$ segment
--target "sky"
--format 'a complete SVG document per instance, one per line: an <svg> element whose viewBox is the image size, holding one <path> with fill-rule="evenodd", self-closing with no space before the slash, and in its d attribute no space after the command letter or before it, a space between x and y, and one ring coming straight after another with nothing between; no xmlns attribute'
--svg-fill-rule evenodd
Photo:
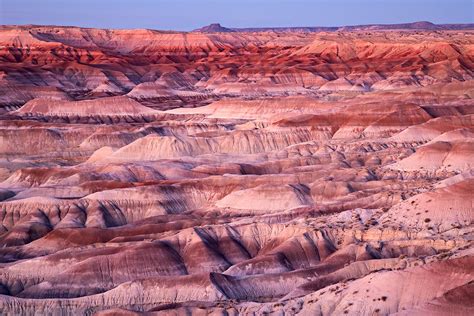
<svg viewBox="0 0 474 316"><path fill-rule="evenodd" d="M429 21L435 23L474 23L474 0L306 0L78 0L0 0L0 24L24 24L67 25L106 28L142 28L187 31L213 23L220 23L224 26L233 27L319 26L336 26L381 23L385 24L421 21Z"/></svg>

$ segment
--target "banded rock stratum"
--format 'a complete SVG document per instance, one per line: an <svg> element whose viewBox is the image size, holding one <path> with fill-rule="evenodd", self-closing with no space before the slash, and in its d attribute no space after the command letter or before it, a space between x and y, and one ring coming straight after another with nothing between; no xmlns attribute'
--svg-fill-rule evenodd
<svg viewBox="0 0 474 316"><path fill-rule="evenodd" d="M335 29L231 29L217 25L187 33L146 30L114 30L45 26L0 26L0 314L94 315L189 315L466 315L474 313L474 32L467 26L438 26L422 22L411 25L354 27Z"/></svg>

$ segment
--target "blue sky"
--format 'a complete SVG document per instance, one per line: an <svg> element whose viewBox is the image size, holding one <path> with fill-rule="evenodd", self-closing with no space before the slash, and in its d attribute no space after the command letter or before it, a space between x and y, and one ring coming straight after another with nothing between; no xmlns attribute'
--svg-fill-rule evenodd
<svg viewBox="0 0 474 316"><path fill-rule="evenodd" d="M219 21L223 26L242 27L281 26L334 26L379 23L397 23L427 20L436 23L474 23L474 0L312 0L143 0L81 0L77 1L63 0L0 0L0 24L45 24L111 28L145 28L171 30L189 30Z"/></svg>

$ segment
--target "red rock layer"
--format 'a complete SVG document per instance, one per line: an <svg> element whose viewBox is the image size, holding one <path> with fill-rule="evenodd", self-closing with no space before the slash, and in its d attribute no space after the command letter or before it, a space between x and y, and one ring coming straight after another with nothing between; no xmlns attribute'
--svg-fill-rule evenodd
<svg viewBox="0 0 474 316"><path fill-rule="evenodd" d="M251 315L270 314L435 315L472 313L474 193L474 124L473 35L471 31L364 31L321 33L281 32L175 33L144 30L106 30L34 26L0 28L0 199L0 314L180 314Z"/></svg>

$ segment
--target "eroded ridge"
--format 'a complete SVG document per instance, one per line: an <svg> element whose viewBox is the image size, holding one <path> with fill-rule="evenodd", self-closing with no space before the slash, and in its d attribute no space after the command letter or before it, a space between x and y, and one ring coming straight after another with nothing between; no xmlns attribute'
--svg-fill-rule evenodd
<svg viewBox="0 0 474 316"><path fill-rule="evenodd" d="M334 32L250 31L223 31L219 25L201 32L180 33L145 30L107 30L41 26L11 27L0 27L0 313L5 314L115 314L119 313L245 315L279 314L323 315L358 314L443 315L447 313L465 315L474 313L474 205L474 32L467 30L339 30Z"/></svg>

